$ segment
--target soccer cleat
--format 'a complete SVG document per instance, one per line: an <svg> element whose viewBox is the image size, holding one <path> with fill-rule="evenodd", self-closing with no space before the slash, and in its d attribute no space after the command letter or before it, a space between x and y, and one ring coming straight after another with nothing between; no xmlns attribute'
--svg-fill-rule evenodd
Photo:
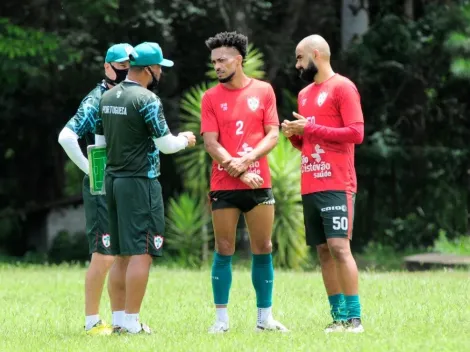
<svg viewBox="0 0 470 352"><path fill-rule="evenodd" d="M119 326L114 327L113 333L120 334L131 334L135 335L140 334L152 334L150 327L142 323L140 323L141 329L137 332L132 332L127 329L123 327L119 327Z"/></svg>
<svg viewBox="0 0 470 352"><path fill-rule="evenodd" d="M289 332L289 330L283 325L279 322L275 320L271 317L270 317L263 322L258 322L255 330L258 332L267 331Z"/></svg>
<svg viewBox="0 0 470 352"><path fill-rule="evenodd" d="M113 332L111 333L116 334L121 334L123 329L124 329L124 328L120 326L114 325L113 328Z"/></svg>
<svg viewBox="0 0 470 352"><path fill-rule="evenodd" d="M364 329L362 325L361 320L360 318L352 318L347 321L345 326L346 330L344 331L348 332L355 333L360 333L364 332Z"/></svg>
<svg viewBox="0 0 470 352"><path fill-rule="evenodd" d="M343 321L333 321L333 322L326 326L326 327L324 330L325 333L344 332L345 330L345 322Z"/></svg>
<svg viewBox="0 0 470 352"><path fill-rule="evenodd" d="M86 329L86 334L89 335L96 336L101 335L101 336L113 334L113 327L110 325L101 320L100 320L91 328L87 330Z"/></svg>
<svg viewBox="0 0 470 352"><path fill-rule="evenodd" d="M227 322L221 321L217 321L209 328L208 332L211 334L215 334L228 332L229 328L229 323Z"/></svg>

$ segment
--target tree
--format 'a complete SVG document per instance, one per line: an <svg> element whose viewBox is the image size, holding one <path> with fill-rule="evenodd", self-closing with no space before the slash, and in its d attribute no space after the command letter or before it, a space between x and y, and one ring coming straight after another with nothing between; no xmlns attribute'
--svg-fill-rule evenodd
<svg viewBox="0 0 470 352"><path fill-rule="evenodd" d="M367 31L369 24L368 12L369 8L368 0L342 0L341 32L342 42L342 49L346 50L352 41L355 42Z"/></svg>

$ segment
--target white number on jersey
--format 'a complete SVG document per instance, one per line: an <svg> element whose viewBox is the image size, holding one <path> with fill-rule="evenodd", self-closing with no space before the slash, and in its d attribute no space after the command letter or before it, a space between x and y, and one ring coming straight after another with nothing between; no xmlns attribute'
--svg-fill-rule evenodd
<svg viewBox="0 0 470 352"><path fill-rule="evenodd" d="M237 129L235 134L238 135L243 135L243 125L244 127L243 121L239 120L236 123Z"/></svg>
<svg viewBox="0 0 470 352"><path fill-rule="evenodd" d="M337 216L332 218L333 222L333 230L340 230L347 231L348 229L348 218L346 217L341 217Z"/></svg>

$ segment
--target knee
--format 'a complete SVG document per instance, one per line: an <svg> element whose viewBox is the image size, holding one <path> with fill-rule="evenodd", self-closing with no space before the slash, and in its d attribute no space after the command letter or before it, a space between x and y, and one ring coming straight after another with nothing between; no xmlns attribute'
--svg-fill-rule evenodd
<svg viewBox="0 0 470 352"><path fill-rule="evenodd" d="M233 255L235 250L235 245L232 241L222 238L223 239L218 238L220 239L216 239L216 249L217 253L218 253L225 256Z"/></svg>
<svg viewBox="0 0 470 352"><path fill-rule="evenodd" d="M115 257L110 255L106 255L103 261L103 265L106 269L108 271L112 266L115 261Z"/></svg>
<svg viewBox="0 0 470 352"><path fill-rule="evenodd" d="M342 244L332 244L328 246L330 247L329 248L332 256L335 260L340 262L344 262L350 258L352 254L351 253L349 246Z"/></svg>
<svg viewBox="0 0 470 352"><path fill-rule="evenodd" d="M265 239L267 240L256 241L252 241L251 248L253 254L268 254L272 252L272 243L270 239Z"/></svg>
<svg viewBox="0 0 470 352"><path fill-rule="evenodd" d="M114 261L111 268L112 275L116 275L120 276L125 275L129 262L129 257L123 257L117 256Z"/></svg>
<svg viewBox="0 0 470 352"><path fill-rule="evenodd" d="M333 260L333 258L330 252L330 250L327 244L326 243L317 246L317 252L320 263L324 264L329 262Z"/></svg>
<svg viewBox="0 0 470 352"><path fill-rule="evenodd" d="M110 255L103 255L98 253L94 253L92 257L93 266L99 270L104 273L107 273L113 264L115 260L115 257Z"/></svg>

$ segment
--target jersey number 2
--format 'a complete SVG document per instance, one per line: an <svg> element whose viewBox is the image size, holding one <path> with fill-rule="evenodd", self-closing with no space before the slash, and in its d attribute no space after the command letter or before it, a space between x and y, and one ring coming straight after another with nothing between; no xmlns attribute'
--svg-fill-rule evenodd
<svg viewBox="0 0 470 352"><path fill-rule="evenodd" d="M238 135L243 135L243 125L244 127L243 121L239 120L235 122L237 127L236 132L235 134Z"/></svg>

